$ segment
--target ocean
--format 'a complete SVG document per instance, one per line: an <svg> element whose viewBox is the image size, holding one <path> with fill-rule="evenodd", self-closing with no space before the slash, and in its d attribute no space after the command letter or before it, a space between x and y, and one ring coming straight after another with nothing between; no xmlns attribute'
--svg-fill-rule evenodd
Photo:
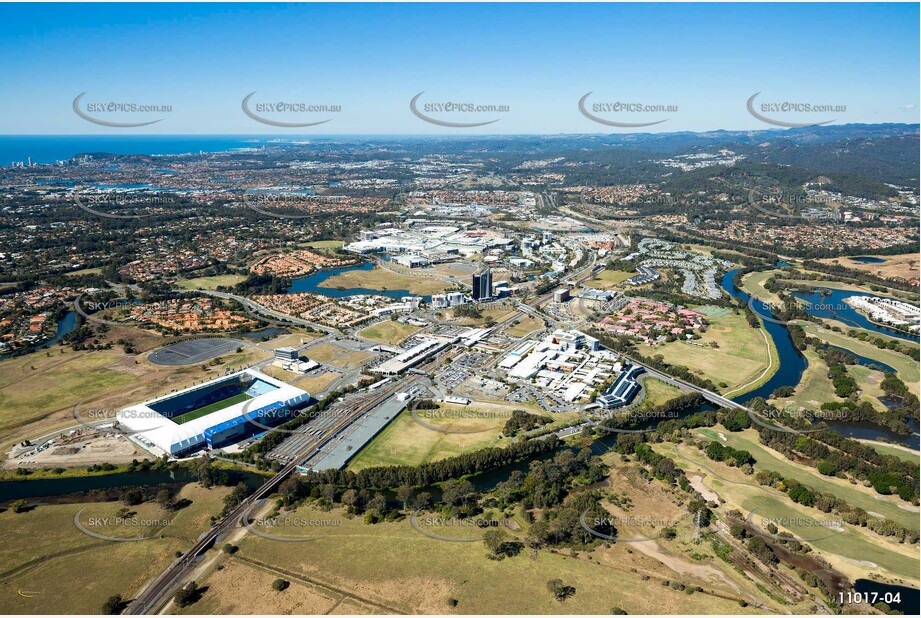
<svg viewBox="0 0 921 618"><path fill-rule="evenodd" d="M30 135L20 136L2 135L0 139L0 167L8 167L13 162L25 162L29 156L33 162L46 164L69 159L80 153L94 153L164 155L204 152L221 152L243 148L256 147L275 141L280 142L291 141L291 137L278 136L240 135L50 135Z"/></svg>

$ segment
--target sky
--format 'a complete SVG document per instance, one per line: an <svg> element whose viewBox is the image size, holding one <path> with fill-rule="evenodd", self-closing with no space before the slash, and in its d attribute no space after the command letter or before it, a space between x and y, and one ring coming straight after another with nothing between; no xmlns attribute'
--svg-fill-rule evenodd
<svg viewBox="0 0 921 618"><path fill-rule="evenodd" d="M769 119L791 122L878 123L919 121L919 4L230 4L1 4L0 14L0 134L291 134L530 134L777 129L747 112L746 101L758 91L754 109ZM340 107L336 110L275 112L264 105L276 102ZM786 103L833 105L831 112L798 112L761 105ZM83 92L77 108L91 118L108 122L161 121L144 127L112 127L82 118L74 110L74 99ZM313 127L280 127L255 120L242 110L242 100L253 91L247 107L257 118L301 124L329 120ZM489 112L437 110L439 102L507 107ZM171 106L154 112L111 112L108 103ZM589 119L579 109L580 98L591 92L582 106L596 118L618 123L662 123L627 129ZM489 125L453 127L425 120L412 112L409 102L421 92L415 109L434 121L468 124L497 120ZM615 103L662 106L655 112L635 111Z"/></svg>

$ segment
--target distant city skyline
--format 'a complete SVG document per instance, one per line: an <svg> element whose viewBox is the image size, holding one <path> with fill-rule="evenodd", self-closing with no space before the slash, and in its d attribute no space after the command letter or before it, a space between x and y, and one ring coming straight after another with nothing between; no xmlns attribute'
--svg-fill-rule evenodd
<svg viewBox="0 0 921 618"><path fill-rule="evenodd" d="M329 4L294 5L242 4L45 4L0 6L0 56L3 60L3 112L0 116L0 135L41 135L208 134L313 136L330 135L432 135L620 133L767 129L807 123L919 123L918 4L503 4ZM158 106L154 111L112 112L112 104ZM444 104L469 104L490 111L444 110ZM828 106L821 112L789 111L789 103L801 111L806 104ZM275 103L293 104L294 109L277 113Z"/></svg>

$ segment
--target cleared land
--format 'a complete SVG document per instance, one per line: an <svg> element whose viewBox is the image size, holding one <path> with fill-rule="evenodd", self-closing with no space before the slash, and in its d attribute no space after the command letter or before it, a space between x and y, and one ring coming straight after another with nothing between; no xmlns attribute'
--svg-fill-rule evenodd
<svg viewBox="0 0 921 618"><path fill-rule="evenodd" d="M301 244L300 246L304 247L320 249L334 249L342 247L344 244L344 242L340 240L321 240L319 241L313 241Z"/></svg>
<svg viewBox="0 0 921 618"><path fill-rule="evenodd" d="M182 280L178 282L178 286L183 289L190 290L197 289L214 290L221 286L229 287L241 282L246 279L246 276L229 274L227 275L208 276Z"/></svg>
<svg viewBox="0 0 921 618"><path fill-rule="evenodd" d="M395 345L401 342L411 335L419 331L420 327L389 320L368 327L358 332L357 335L366 339L390 345Z"/></svg>
<svg viewBox="0 0 921 618"><path fill-rule="evenodd" d="M343 525L324 528L320 540L296 544L274 541L250 534L240 542L240 558L264 564L303 582L320 590L332 588L370 604L387 607L389 612L487 614L498 612L534 614L572 613L609 614L612 606L619 606L631 613L722 613L757 612L753 607L741 608L736 601L701 593L690 595L661 585L657 561L642 557L622 544L573 557L566 552L526 552L501 561L488 560L483 544L444 542L421 535L406 521L367 525L359 518L346 519L338 510L326 514L303 507L289 514L293 518L340 518ZM547 591L547 580L558 578L577 589L576 594L560 604ZM214 583L213 592L230 600L237 596ZM317 537L317 530L301 528L290 533ZM449 598L458 601L453 609L448 604ZM655 585L655 595L650 595L650 585ZM668 576L683 579L669 570ZM648 571L652 581L642 579ZM212 585L211 577L203 582Z"/></svg>
<svg viewBox="0 0 921 618"><path fill-rule="evenodd" d="M594 278L586 282L587 287L606 289L619 288L622 282L636 275L636 273L632 273L615 270L603 270Z"/></svg>
<svg viewBox="0 0 921 618"><path fill-rule="evenodd" d="M897 277L910 280L918 278L919 266L919 253L911 254L865 256L861 257L875 257L886 261L882 263L863 263L847 257L818 260L830 264L839 264L848 268L886 277Z"/></svg>
<svg viewBox="0 0 921 618"><path fill-rule="evenodd" d="M406 290L413 294L424 295L436 294L454 286L450 283L430 277L415 277L403 275L378 267L368 270L352 270L341 273L330 278L321 283L319 287L326 288L363 288L375 290Z"/></svg>
<svg viewBox="0 0 921 618"><path fill-rule="evenodd" d="M491 306L480 310L482 316L478 318L469 317L455 318L454 323L467 326L482 326L490 317L495 322L499 322L507 318L518 310L511 307L505 306ZM453 317L453 311L447 309L445 313L445 318L449 319Z"/></svg>
<svg viewBox="0 0 921 618"><path fill-rule="evenodd" d="M773 360L774 371L778 366L776 350L764 337L761 329L750 328L742 314L729 313L718 317L707 317L711 325L701 339L692 341L695 345L680 341L676 341L653 347L650 351L643 351L648 355L662 355L669 364L686 366L694 373L711 381L726 392L747 384L746 391L769 379L771 372L764 373ZM715 342L718 347L711 347L711 342Z"/></svg>
<svg viewBox="0 0 921 618"><path fill-rule="evenodd" d="M98 267L96 268L90 268L73 271L66 273L65 272L65 276L78 276L92 274L98 274L102 272L102 267Z"/></svg>
<svg viewBox="0 0 921 618"><path fill-rule="evenodd" d="M0 612L8 614L100 614L103 601L117 593L130 600L149 579L158 574L175 559L175 551L186 551L210 525L210 517L220 511L223 497L230 491L226 488L203 489L195 485L186 485L178 496L192 501L190 505L172 514L151 502L132 507L139 525L90 525L91 518L114 518L123 503L117 502L42 505L26 513L13 513L11 509L0 513L0 535L5 539L0 548L0 585L4 591L0 598ZM122 538L151 536L155 538L134 542L117 542L101 540L82 533L73 525L74 516L83 508L80 521L86 528L104 535ZM172 521L171 525L147 525L162 520Z"/></svg>
<svg viewBox="0 0 921 618"><path fill-rule="evenodd" d="M296 580L286 579L291 584L289 588L280 592L274 590L271 585L279 576L271 571L249 563L238 556L221 556L219 566L209 574L203 584L207 589L198 602L185 608L174 608L175 614L210 615L233 614L262 615L325 615L335 608L342 597L338 595L328 595Z"/></svg>
<svg viewBox="0 0 921 618"><path fill-rule="evenodd" d="M642 382L644 397L641 406L646 409L663 404L669 400L684 394L682 390L655 378L647 377Z"/></svg>
<svg viewBox="0 0 921 618"><path fill-rule="evenodd" d="M351 350L330 342L325 342L308 349L305 353L307 357L318 362L327 363L336 367L349 370L357 368L370 359L374 357L373 353L360 350Z"/></svg>
<svg viewBox="0 0 921 618"><path fill-rule="evenodd" d="M519 319L505 330L505 333L513 337L522 337L527 335L544 327L543 321L528 315L526 315Z"/></svg>

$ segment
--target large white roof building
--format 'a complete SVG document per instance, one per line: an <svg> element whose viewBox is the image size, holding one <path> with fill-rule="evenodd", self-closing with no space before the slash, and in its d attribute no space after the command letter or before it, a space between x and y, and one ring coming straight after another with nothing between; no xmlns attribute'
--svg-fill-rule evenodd
<svg viewBox="0 0 921 618"><path fill-rule="evenodd" d="M134 439L154 446L171 455L183 454L216 444L220 439L237 435L249 419L271 425L266 415L270 413L274 414L273 421L278 421L283 411L307 402L311 396L307 392L253 369L248 369L220 377L147 402L126 408L117 413L116 418L121 426L131 432ZM211 407L215 409L200 416L196 413ZM192 417L182 423L181 418L188 415ZM220 403L225 401L228 405L221 408Z"/></svg>

